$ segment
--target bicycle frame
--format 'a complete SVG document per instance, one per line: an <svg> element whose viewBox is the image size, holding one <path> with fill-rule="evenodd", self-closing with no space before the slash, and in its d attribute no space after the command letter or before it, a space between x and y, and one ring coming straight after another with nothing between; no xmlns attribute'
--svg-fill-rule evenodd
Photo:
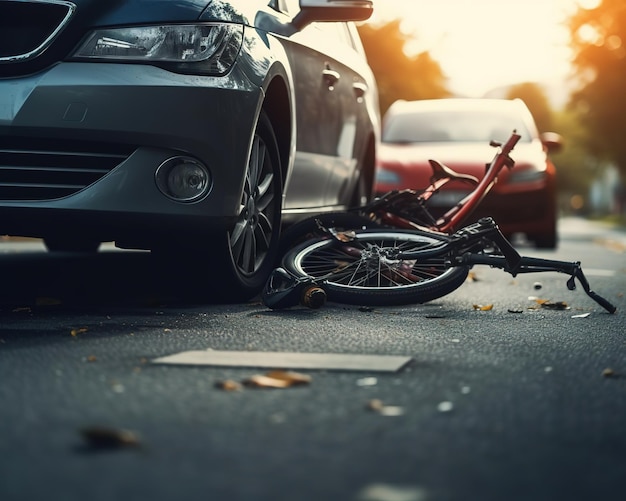
<svg viewBox="0 0 626 501"><path fill-rule="evenodd" d="M408 234L420 234L433 243L412 252L401 251L399 247L371 243L368 248L351 247L350 242L357 237L358 230L340 231L334 225L334 215L325 223L322 216L315 220L319 236L315 240L333 239L345 255L367 270L374 270L381 274L387 273L396 274L415 284L424 279L411 276L413 264L405 270L401 268L402 263L426 263L430 260L439 260L446 268L461 267L469 268L474 265L486 265L500 269L514 276L520 273L546 272L550 271L564 273L570 276L566 287L574 291L577 279L588 296L610 313L615 313L616 307L593 291L583 273L579 262L569 262L521 256L500 230L492 218L482 218L477 222L461 228L462 224L490 191L503 167L513 168L515 163L510 154L521 137L514 130L505 145L492 141L491 145L499 148L480 180L457 172L433 160L429 161L434 170L430 186L422 191L408 190L392 191L368 204L348 211L357 213L364 222L370 221L378 227L401 230L409 230ZM324 275L308 276L292 267L291 274L282 268L276 268L262 293L262 301L271 308L285 308L299 303L313 308L320 307L324 302L325 287L344 266L340 264ZM475 185L470 193L438 219L434 219L424 204L444 186L454 180L468 181ZM445 286L459 287L460 282L450 280ZM313 303L308 298L313 292L317 295ZM355 284L342 284L343 287L362 287ZM361 226L350 219L349 225ZM449 293L442 287L437 292ZM334 262L325 256L325 261Z"/></svg>
<svg viewBox="0 0 626 501"><path fill-rule="evenodd" d="M462 224L490 191L495 184L499 174L504 167L513 168L515 163L509 154L514 148L521 136L514 130L505 145L491 140L490 145L500 148L488 166L484 175L476 184L475 188L464 198L437 220L432 217L431 224L426 226L422 222L418 222L409 215L407 210L401 211L393 210L397 207L415 208L416 204L420 206L423 212L430 216L424 206L427 201L448 183L456 179L467 180L467 176L460 175L448 168L431 160L431 165L438 165L445 169L438 173L434 172L431 185L421 192L411 190L393 191L376 200L359 211L374 215L382 224L402 229L416 229L439 232L448 234L459 228Z"/></svg>

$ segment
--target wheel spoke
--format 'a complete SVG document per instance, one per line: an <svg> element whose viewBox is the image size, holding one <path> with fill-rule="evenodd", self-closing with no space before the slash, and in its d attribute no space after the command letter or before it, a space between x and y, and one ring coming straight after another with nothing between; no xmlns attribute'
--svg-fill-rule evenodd
<svg viewBox="0 0 626 501"><path fill-rule="evenodd" d="M250 157L249 162L249 170L247 174L248 192L252 197L258 184L259 169L260 163L259 164L260 152L260 139L255 136L253 143Z"/></svg>
<svg viewBox="0 0 626 501"><path fill-rule="evenodd" d="M242 236L245 231L246 227L246 220L239 220L235 225L233 229L230 234L230 244L233 249L233 255L236 248L241 245Z"/></svg>
<svg viewBox="0 0 626 501"><path fill-rule="evenodd" d="M334 283L357 287L376 288L386 288L406 286L410 286L420 282L435 279L446 272L447 268L442 259L430 258L426 261L419 263L415 260L394 260L392 250L413 251L433 244L429 241L403 241L389 238L375 241L351 242L344 245L336 242L332 245L321 247L317 250L308 254L302 261L302 267L309 275L317 277L325 277Z"/></svg>
<svg viewBox="0 0 626 501"><path fill-rule="evenodd" d="M259 135L255 135L252 145L243 190L239 220L231 232L230 237L230 243L234 261L243 273L253 273L261 266L264 259L270 250L273 234L275 230L276 210L276 193L275 188L276 182L272 158L263 137Z"/></svg>

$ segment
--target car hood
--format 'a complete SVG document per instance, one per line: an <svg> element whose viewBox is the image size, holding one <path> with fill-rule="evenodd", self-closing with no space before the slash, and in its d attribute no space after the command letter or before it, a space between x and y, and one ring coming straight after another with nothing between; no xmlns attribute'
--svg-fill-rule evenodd
<svg viewBox="0 0 626 501"><path fill-rule="evenodd" d="M409 166L426 163L430 158L453 167L457 165L467 166L472 165L479 165L482 169L485 164L489 163L497 152L497 149L486 143L434 143L402 144L382 143L380 147L379 158L382 163L389 162L396 164ZM545 163L545 154L540 141L536 140L529 143L518 143L510 155L517 163Z"/></svg>
<svg viewBox="0 0 626 501"><path fill-rule="evenodd" d="M167 20L173 22L191 21L197 19L212 0L105 0L71 0L76 6L76 17L84 20L85 25L98 26L125 24L158 22Z"/></svg>

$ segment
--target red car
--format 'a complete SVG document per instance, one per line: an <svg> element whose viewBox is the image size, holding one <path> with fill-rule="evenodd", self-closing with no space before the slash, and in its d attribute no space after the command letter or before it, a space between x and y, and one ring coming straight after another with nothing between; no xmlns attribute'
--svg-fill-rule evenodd
<svg viewBox="0 0 626 501"><path fill-rule="evenodd" d="M548 155L561 147L561 137L554 133L539 134L531 113L522 100L452 98L415 101L397 101L389 109L383 118L382 141L378 156L375 189L376 196L395 189L419 189L428 186L432 170L427 160L435 159L459 172L481 177L496 151L488 144L492 140L505 142L514 129L522 136L511 155L516 162L514 169L502 171L495 186L472 215L472 221L484 216L493 216L506 236L522 233L539 248L555 248L557 244L557 213L555 168ZM464 197L471 188L461 183L450 183L430 200L430 207L435 214L442 213Z"/></svg>

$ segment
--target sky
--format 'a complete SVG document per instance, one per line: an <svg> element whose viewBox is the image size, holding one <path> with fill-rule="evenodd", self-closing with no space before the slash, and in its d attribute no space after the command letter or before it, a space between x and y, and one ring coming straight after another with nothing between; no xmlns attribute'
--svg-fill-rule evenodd
<svg viewBox="0 0 626 501"><path fill-rule="evenodd" d="M374 13L371 22L384 22L396 18L402 19L402 29L407 35L415 33L414 40L407 49L416 53L426 50L440 65L448 80L448 88L458 94L479 98L492 89L511 84L530 81L558 88L565 85L571 75L569 35L564 22L575 10L579 3L591 8L599 0L374 0Z"/></svg>

